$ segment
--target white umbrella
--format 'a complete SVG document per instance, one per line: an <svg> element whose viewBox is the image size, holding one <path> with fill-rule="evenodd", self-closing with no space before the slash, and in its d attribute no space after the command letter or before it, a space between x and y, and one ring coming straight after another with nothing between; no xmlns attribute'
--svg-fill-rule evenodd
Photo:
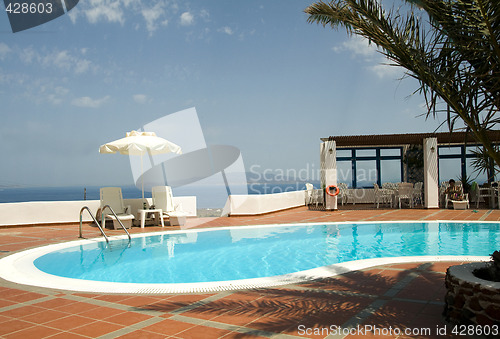
<svg viewBox="0 0 500 339"><path fill-rule="evenodd" d="M171 153L182 154L181 147L167 140L157 136L154 132L144 132L132 131L126 133L126 137L100 146L99 151L101 153L118 153L126 155L141 155L141 175L143 172L143 163L142 156L147 153L153 155L167 153ZM142 178L142 198L144 202L144 181Z"/></svg>

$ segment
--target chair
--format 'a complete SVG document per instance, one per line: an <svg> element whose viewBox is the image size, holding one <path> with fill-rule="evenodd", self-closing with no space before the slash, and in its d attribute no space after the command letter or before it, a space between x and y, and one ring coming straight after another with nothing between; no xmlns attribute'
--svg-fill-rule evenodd
<svg viewBox="0 0 500 339"><path fill-rule="evenodd" d="M455 209L455 207L453 203L455 201L459 201L466 202L466 207L468 210L469 206L469 202L468 193L466 194L463 193L463 187L461 182L457 181L454 186L457 187L456 191L455 191L451 193L446 193L445 196L445 203L444 208L448 208L448 204L451 202ZM460 199L458 200L453 196L456 195L460 196Z"/></svg>
<svg viewBox="0 0 500 339"><path fill-rule="evenodd" d="M106 205L109 205L122 223L125 227L130 229L132 224L132 220L135 218L133 214L130 213L130 206L125 206L123 201L122 192L120 187L104 187L100 189L100 208L102 215L102 227L105 228L106 219L114 221L113 222L114 229L122 228L112 213L109 208L103 209Z"/></svg>
<svg viewBox="0 0 500 339"><path fill-rule="evenodd" d="M462 196L461 200L454 200L450 199L450 200L453 204L453 208L456 209L469 209L470 207L468 195L468 193L464 194L462 194Z"/></svg>
<svg viewBox="0 0 500 339"><path fill-rule="evenodd" d="M392 209L393 197L392 190L385 189L381 189L376 182L375 184L374 182L374 194L375 198L374 203L378 209L380 203L389 203Z"/></svg>
<svg viewBox="0 0 500 339"><path fill-rule="evenodd" d="M448 181L442 181L439 189L440 199L440 203L443 199L444 201L444 208L447 208L448 204L451 200L446 192L450 185ZM456 187L459 187L461 192L463 192L463 188L462 183L461 181L456 181L455 184Z"/></svg>
<svg viewBox="0 0 500 339"><path fill-rule="evenodd" d="M496 190L495 188L491 187L479 187L478 190L476 198L476 208L479 208L479 203L485 200L482 198L489 198L490 200L490 205L494 207L494 201Z"/></svg>
<svg viewBox="0 0 500 339"><path fill-rule="evenodd" d="M404 200L408 200L408 202L411 209L413 206L413 184L409 183L398 183L398 188L396 194L396 200L397 198L399 204L399 208L401 208L401 201Z"/></svg>
<svg viewBox="0 0 500 339"><path fill-rule="evenodd" d="M341 199L341 205L343 206L345 202L347 204L352 197L351 195L351 191L348 188L347 184L345 183L339 183L338 185L339 193L338 198ZM353 199L353 204L355 204L355 202Z"/></svg>
<svg viewBox="0 0 500 339"><path fill-rule="evenodd" d="M314 186L310 183L306 183L305 186L306 186L305 197L305 203L306 205L310 205L311 203L313 191L314 190Z"/></svg>
<svg viewBox="0 0 500 339"><path fill-rule="evenodd" d="M324 198L323 194L324 190L322 189L313 189L311 195L310 205L315 205L316 209L319 205L323 205L324 203Z"/></svg>
<svg viewBox="0 0 500 339"><path fill-rule="evenodd" d="M179 226L184 224L187 216L186 212L182 211L180 204L174 206L172 191L170 186L156 186L152 188L152 196L153 204L156 208L161 209L164 216L168 217L171 226Z"/></svg>
<svg viewBox="0 0 500 339"><path fill-rule="evenodd" d="M440 197L439 202L442 207L444 203L445 209L447 204L447 200L446 198L447 194L445 193L449 186L449 182L447 181L442 181L439 188L439 195Z"/></svg>
<svg viewBox="0 0 500 339"><path fill-rule="evenodd" d="M414 184L413 197L413 204L416 205L417 200L419 204L423 204L423 182L418 182Z"/></svg>

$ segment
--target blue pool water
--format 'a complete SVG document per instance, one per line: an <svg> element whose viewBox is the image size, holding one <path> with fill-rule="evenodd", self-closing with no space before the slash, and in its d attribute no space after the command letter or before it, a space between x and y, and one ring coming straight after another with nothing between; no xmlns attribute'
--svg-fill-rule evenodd
<svg viewBox="0 0 500 339"><path fill-rule="evenodd" d="M435 255L461 255L488 256L500 247L500 223L436 223L378 223L289 226L240 228L154 235L124 240L111 240L109 244L102 242L89 243L45 254L34 261L35 267L47 273L64 277L98 281L141 283L184 283L237 280L281 275L353 260L388 257Z"/></svg>

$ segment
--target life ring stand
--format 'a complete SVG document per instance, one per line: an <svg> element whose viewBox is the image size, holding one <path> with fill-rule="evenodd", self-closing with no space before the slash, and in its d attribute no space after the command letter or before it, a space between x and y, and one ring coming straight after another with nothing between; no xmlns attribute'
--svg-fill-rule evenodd
<svg viewBox="0 0 500 339"><path fill-rule="evenodd" d="M325 189L326 193L330 196L334 196L333 197L338 195L340 191L340 189L335 185L330 185ZM331 189L333 188L335 189L335 193L331 193Z"/></svg>

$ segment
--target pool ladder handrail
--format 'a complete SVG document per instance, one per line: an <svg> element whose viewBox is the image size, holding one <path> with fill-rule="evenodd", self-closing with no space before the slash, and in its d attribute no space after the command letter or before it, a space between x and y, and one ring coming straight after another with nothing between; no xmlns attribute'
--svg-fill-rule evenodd
<svg viewBox="0 0 500 339"><path fill-rule="evenodd" d="M101 210L102 220L101 218L103 225L104 223L104 218L106 217L104 213L104 211L107 207L110 210L123 229L126 233L129 239L130 242L131 238L131 237L129 233L123 224L114 211L111 207L110 205L105 205ZM101 230L102 232L102 228L100 226Z"/></svg>
<svg viewBox="0 0 500 339"><path fill-rule="evenodd" d="M82 216L84 211L87 210L90 215L94 221L104 237L107 243L108 242L109 244L109 240L101 226L92 213L88 206L83 206L80 212L79 237L79 238L83 238L82 233Z"/></svg>

